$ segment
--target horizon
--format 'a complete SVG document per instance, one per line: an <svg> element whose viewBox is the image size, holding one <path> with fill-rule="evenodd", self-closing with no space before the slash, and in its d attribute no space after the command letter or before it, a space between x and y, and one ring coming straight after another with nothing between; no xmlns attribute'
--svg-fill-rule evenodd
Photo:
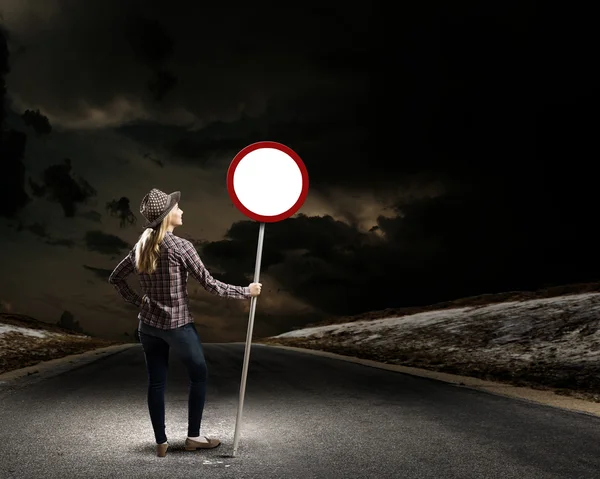
<svg viewBox="0 0 600 479"><path fill-rule="evenodd" d="M507 291L456 298L444 302L428 304L414 307L404 307L397 308L392 306L379 310L369 311L350 316L339 316L325 317L315 323L309 323L296 327L292 327L278 334L282 334L300 329L310 328L359 321L373 321L381 319L388 319L400 316L408 316L433 311L451 309L458 309L466 307L483 307L495 304L530 301L540 299L547 299L579 295L593 294L600 293L600 282L593 283L572 283L534 290ZM79 322L73 317L65 322L60 320L54 323L41 320L22 312L3 309L0 313L0 318L6 315L27 318L39 323L75 333L87 335L101 339L116 340L123 340L123 337L112 336L103 338L82 330ZM136 329L133 333L125 332L122 336L135 340ZM241 342L241 340L233 341L202 341L209 343ZM261 340L270 336L257 337L254 333L253 340ZM69 310L63 313L70 314Z"/></svg>

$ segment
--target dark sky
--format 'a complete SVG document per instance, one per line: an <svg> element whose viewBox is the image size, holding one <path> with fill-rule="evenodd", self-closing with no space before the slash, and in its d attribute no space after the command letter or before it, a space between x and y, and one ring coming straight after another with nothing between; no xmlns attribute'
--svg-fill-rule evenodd
<svg viewBox="0 0 600 479"><path fill-rule="evenodd" d="M392 3L306 3L217 7L181 0L165 2L120 0L43 1L0 0L0 13L7 51L0 41L0 72L5 82L0 191L0 241L2 269L0 296L3 307L54 322L68 309L86 330L104 336L117 336L136 327L136 308L126 305L106 281L110 272L141 234L140 200L149 189L181 190L185 224L174 233L193 241L210 272L223 281L246 286L253 276L259 225L235 210L226 190L226 170L236 153L250 143L268 139L286 144L302 157L311 179L308 197L296 216L266 227L261 276L263 290L256 313L255 335L275 334L331 315L349 315L376 309L427 304L459 297L598 279L597 192L597 78L591 56L594 37L583 18L571 21L563 11L560 27L543 29L528 1L511 6L472 2L404 2L390 10ZM211 296L191 280L192 311L205 341L244 340L249 303ZM22 115L27 110L37 110L48 119L52 131L35 115Z"/></svg>

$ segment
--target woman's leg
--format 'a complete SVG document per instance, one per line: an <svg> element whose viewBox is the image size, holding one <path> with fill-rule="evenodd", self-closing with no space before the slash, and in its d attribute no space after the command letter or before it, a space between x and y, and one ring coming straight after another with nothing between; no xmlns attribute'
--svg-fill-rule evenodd
<svg viewBox="0 0 600 479"><path fill-rule="evenodd" d="M162 339L139 331L139 335L144 351L148 377L148 383L147 398L149 413L157 444L161 444L167 441L165 429L165 392L168 368L169 350L169 344Z"/></svg>
<svg viewBox="0 0 600 479"><path fill-rule="evenodd" d="M201 342L196 329L192 323L177 329L177 334L172 336L173 340L170 344L182 361L187 369L189 380L188 417L188 437L198 437L199 435L205 402L206 391L207 369Z"/></svg>

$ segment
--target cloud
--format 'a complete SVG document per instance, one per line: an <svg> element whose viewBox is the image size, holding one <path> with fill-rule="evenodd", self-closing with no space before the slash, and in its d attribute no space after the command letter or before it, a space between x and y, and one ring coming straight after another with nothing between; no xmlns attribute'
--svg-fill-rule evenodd
<svg viewBox="0 0 600 479"><path fill-rule="evenodd" d="M244 22L228 19L237 36L222 36L222 26L213 20L223 13L218 5L200 12L188 2L174 1L168 7L179 10L176 18L139 8L131 2L88 2L85 9L71 8L58 15L62 1L54 1L55 8L44 7L45 15L17 12L7 19L19 44L37 45L21 56L11 76L15 105L43 108L54 124L72 127L112 126L151 149L160 162L223 169L238 151L251 142L269 138L289 145L305 160L311 179L311 190L327 196L333 186L359 192L369 191L369 184L377 182L382 204L405 190L428 189L447 180L439 171L419 171L431 152L430 143L436 132L426 136L414 133L434 114L435 102L426 98L430 93L415 71L402 71L403 81L410 81L412 91L404 91L400 82L396 97L382 97L378 92L385 90L386 75L378 58L387 48L379 43L381 20L373 6L339 11L324 9L317 15L296 7L272 7L267 11L244 9ZM170 68L179 80L161 103L147 97L141 87L151 69ZM43 89L18 81L35 71L48 70ZM77 70L91 72L83 78L69 74L76 64ZM42 25L52 25L52 38L44 37ZM397 108L397 99L418 98ZM390 111L392 121L380 120L382 112ZM58 45L69 44L73 47L58 54ZM284 29L279 16L293 19ZM51 54L58 56L58 63L47 64ZM300 33L308 30L320 32L312 37ZM392 124L402 129L389 134ZM403 139L395 152L398 137ZM92 60L87 53L97 52Z"/></svg>
<svg viewBox="0 0 600 479"><path fill-rule="evenodd" d="M370 30L374 23L375 7L363 6L359 9L323 10L319 16L301 6L240 7L236 15L229 15L231 6L212 4L198 8L196 3L185 0L175 0L157 10L154 5L125 0L89 0L84 6L75 6L65 0L50 0L42 5L22 5L13 0L5 18L15 50L22 49L9 80L12 100L19 109L41 108L55 127L98 127L145 119L157 120L169 124L202 126L216 120L231 121L244 112L252 116L263 110L269 97L326 85L343 84L344 75L348 82L356 81L356 75L369 71L369 50L375 47ZM341 51L352 44L352 51ZM306 31L319 32L307 36ZM85 77L77 73L87 71Z"/></svg>
<svg viewBox="0 0 600 479"><path fill-rule="evenodd" d="M80 213L80 217L85 218L89 220L97 223L101 223L102 221L101 220L102 216L99 212L92 210L89 211L84 213Z"/></svg>
<svg viewBox="0 0 600 479"><path fill-rule="evenodd" d="M24 229L28 230L36 236L48 239L49 235L46 230L46 225L41 223L35 222L35 223L25 226L20 222L17 227L17 231L20 231Z"/></svg>
<svg viewBox="0 0 600 479"><path fill-rule="evenodd" d="M16 227L16 231L21 231L25 230L30 232L35 236L41 238L45 240L44 242L52 246L62 246L70 248L74 248L76 244L73 240L66 238L58 238L52 237L47 231L47 226L43 223L36 222L26 225L25 225L20 221L18 221Z"/></svg>
<svg viewBox="0 0 600 479"><path fill-rule="evenodd" d="M112 271L107 269L99 268L86 265L83 265L83 268L87 270L92 272L96 277L104 281L107 281Z"/></svg>
<svg viewBox="0 0 600 479"><path fill-rule="evenodd" d="M94 231L88 231L85 235L84 241L88 250L98 252L105 255L116 255L120 254L125 250L133 247L115 235L103 233L104 232L96 230Z"/></svg>
<svg viewBox="0 0 600 479"><path fill-rule="evenodd" d="M22 118L25 124L32 127L38 136L51 133L52 128L47 118L37 110L27 110L22 114Z"/></svg>
<svg viewBox="0 0 600 479"><path fill-rule="evenodd" d="M475 185L467 189L395 204L396 216L379 217L377 227L370 233L329 217L300 216L266 226L261 274L267 274L294 297L316 309L334 315L344 315L399 306L422 305L477 294L509 290L530 289L570 276L574 278L583 271L592 271L585 253L578 252L577 244L590 251L593 235L574 236L567 231L557 231L541 209L533 218L523 199L530 198L538 204L545 187L524 181L521 192L513 181L513 197L501 196L500 185ZM202 257L208 266L232 274L252 275L254 266L257 225L250 220L232 224L224 240L209 243L202 248Z"/></svg>
<svg viewBox="0 0 600 479"><path fill-rule="evenodd" d="M386 244L374 233L362 233L344 223L329 217L309 217L300 215L284 221L267 225L261 263L261 271L274 278L277 283L292 295L317 310L332 314L346 314L366 299L357 290L360 286L360 273L366 273L365 267L374 270L384 267L383 254ZM210 243L202 247L202 257L211 268L251 278L254 272L256 252L256 223L248 221L236 222L229 230L224 240ZM375 263L369 263L369 259L380 262L379 266ZM368 286L365 297L372 291Z"/></svg>
<svg viewBox="0 0 600 479"><path fill-rule="evenodd" d="M180 0L168 4L177 15L154 11L145 3L134 25L142 31L139 44L126 38L139 3L95 0L66 9L63 0L48 0L27 8L15 0L7 21L16 54L9 77L10 105L19 111L40 108L56 129L116 127L116 132L136 141L150 160L175 168L172 179L183 170L204 180L225 169L235 153L251 142L270 138L292 147L308 165L311 187L304 214L267 227L263 256L264 272L293 298L316 309L341 314L385 307L418 304L482 292L535 287L543 282L595 277L598 267L594 227L596 180L582 163L595 149L592 115L598 105L589 88L593 75L573 75L586 86L561 90L559 76L548 75L540 105L533 102L527 18L507 9L490 13L482 6L432 9L418 4L404 4L389 40L381 41L392 31L374 17L375 5L339 10L324 7L319 16L302 6L274 6L266 13L248 5L239 16L220 16L230 5L198 8ZM232 225L225 240L196 244L216 276L239 284L253 275L258 225L244 220ZM0 177L1 214L8 215L26 203L22 159L25 136L15 135L12 144L12 160ZM126 247L118 237L89 241L90 249L112 255ZM111 192L113 214L122 221L132 214L128 199ZM149 92L148 79L160 74L178 81ZM575 47L573 55L583 59L582 50Z"/></svg>
<svg viewBox="0 0 600 479"><path fill-rule="evenodd" d="M177 83L177 78L169 71L165 69L165 63L173 54L174 43L173 36L159 21L139 15L131 15L126 26L126 34L127 40L134 52L135 56L139 60L153 72L153 77L147 82L148 88L156 101L161 101L165 96Z"/></svg>
<svg viewBox="0 0 600 479"><path fill-rule="evenodd" d="M9 218L16 218L20 210L26 206L31 200L24 187L25 181L25 168L23 164L23 157L25 146L26 136L20 132L15 131L5 132L0 142L0 155L4 160L0 170L0 215Z"/></svg>
<svg viewBox="0 0 600 479"><path fill-rule="evenodd" d="M374 179L385 181L387 189L402 186L391 180L396 173L405 172L406 162L390 161L389 157L378 154L375 138L376 132L369 123L371 113L358 103L367 94L358 87L351 91L348 87L335 87L328 86L308 92L271 98L265 111L258 115L251 116L243 114L236 120L210 122L200 129L190 130L148 122L120 127L118 132L147 145L174 163L192 165L202 168L224 168L231 161L236 153L249 144L262 140L273 140L286 144L298 154L307 166L311 180L311 186L325 191L330 186L364 188L366 181ZM381 166L374 169L360 166L367 163Z"/></svg>
<svg viewBox="0 0 600 479"><path fill-rule="evenodd" d="M118 200L114 200L114 199L106 204L106 209L110 214L112 216L117 216L119 219L119 224L121 228L125 227L129 224L130 225L135 225L137 221L135 214L131 211L130 206L130 199L126 197L122 197Z"/></svg>
<svg viewBox="0 0 600 479"><path fill-rule="evenodd" d="M0 24L0 129L2 129L6 114L5 105L6 85L5 76L10 72L9 61L9 55L8 44L4 27Z"/></svg>
<svg viewBox="0 0 600 479"><path fill-rule="evenodd" d="M70 248L74 248L76 244L73 240L64 238L51 238L46 241L47 244L54 246L62 246Z"/></svg>
<svg viewBox="0 0 600 479"><path fill-rule="evenodd" d="M43 172L41 185L30 178L29 183L35 196L42 197L47 197L49 200L60 203L66 217L71 217L75 216L77 204L84 203L90 198L97 194L94 188L84 179L79 177L73 179L71 160L66 158L63 164L53 165L49 167Z"/></svg>
<svg viewBox="0 0 600 479"><path fill-rule="evenodd" d="M20 210L29 203L30 198L24 188L25 172L25 167L23 162L27 137L25 133L13 130L5 131L6 106L6 76L10 70L8 43L4 26L0 24L0 158L2 158L0 174L0 216L8 218L15 218Z"/></svg>

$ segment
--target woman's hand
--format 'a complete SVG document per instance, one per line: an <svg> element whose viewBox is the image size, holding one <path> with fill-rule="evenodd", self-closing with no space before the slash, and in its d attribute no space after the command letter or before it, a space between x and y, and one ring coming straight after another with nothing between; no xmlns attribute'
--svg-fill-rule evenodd
<svg viewBox="0 0 600 479"><path fill-rule="evenodd" d="M262 284L260 283L250 283L249 286L251 295L254 297L260 295Z"/></svg>

